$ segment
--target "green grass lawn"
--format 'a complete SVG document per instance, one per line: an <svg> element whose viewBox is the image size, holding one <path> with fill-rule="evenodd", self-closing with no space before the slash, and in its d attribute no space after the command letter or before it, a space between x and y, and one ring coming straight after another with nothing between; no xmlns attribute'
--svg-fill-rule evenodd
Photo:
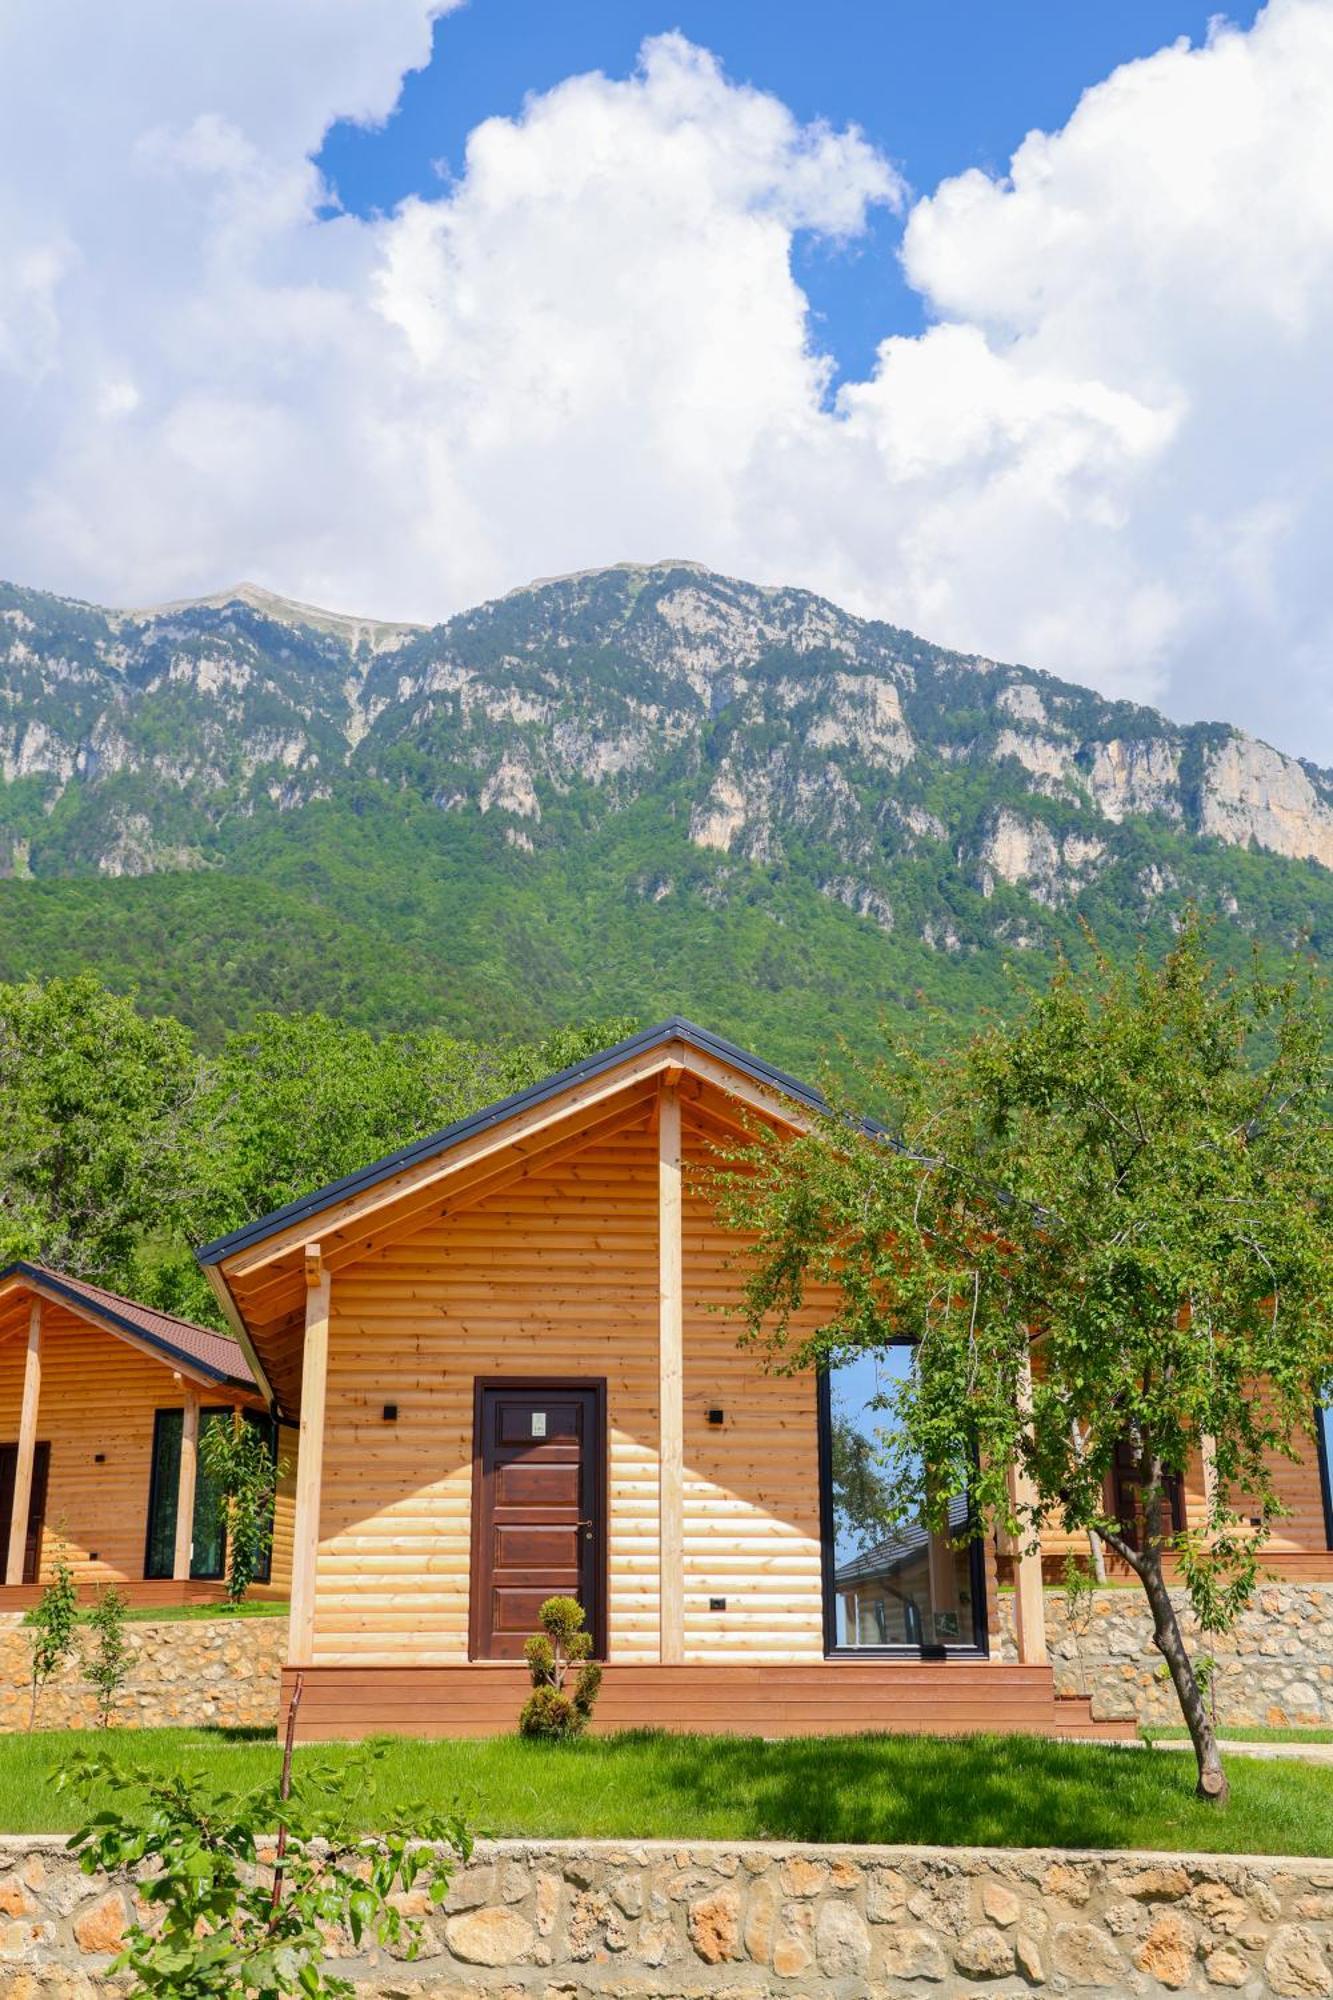
<svg viewBox="0 0 1333 2000"><path fill-rule="evenodd" d="M290 1607L286 1601L246 1600L232 1608L221 1602L133 1607L126 1612L127 1622L146 1622L221 1621L233 1618L259 1618L288 1617Z"/></svg>
<svg viewBox="0 0 1333 2000"><path fill-rule="evenodd" d="M357 1780L369 1829L416 1802L459 1806L477 1829L499 1835L934 1843L1201 1849L1218 1852L1333 1854L1333 1787L1326 1769L1229 1759L1234 1797L1224 1812L1195 1800L1190 1760L1137 1749L1012 1737L953 1739L874 1737L764 1742L757 1739L693 1738L637 1733L557 1747L510 1738L462 1742L387 1741L373 1791ZM53 1786L74 1748L106 1747L124 1771L194 1769L219 1787L242 1788L274 1774L278 1755L272 1736L250 1732L159 1730L95 1736L58 1733L0 1737L0 1830L69 1830L78 1820L79 1806ZM349 1745L298 1750L298 1766L342 1767L357 1755Z"/></svg>
<svg viewBox="0 0 1333 2000"><path fill-rule="evenodd" d="M1333 1743L1333 1728L1317 1727L1273 1727L1262 1725L1238 1725L1231 1727L1221 1720L1216 1727L1222 1741L1242 1741L1259 1743L1320 1744ZM1183 1741L1188 1739L1188 1730L1182 1725L1150 1725L1142 1725L1140 1732L1147 1741Z"/></svg>

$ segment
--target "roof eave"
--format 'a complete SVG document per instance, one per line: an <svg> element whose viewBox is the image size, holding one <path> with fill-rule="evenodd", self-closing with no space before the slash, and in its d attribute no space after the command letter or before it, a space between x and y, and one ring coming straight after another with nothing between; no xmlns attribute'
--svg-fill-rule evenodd
<svg viewBox="0 0 1333 2000"><path fill-rule="evenodd" d="M15 1260L0 1272L0 1284L11 1277L19 1277L34 1290L125 1341L150 1350L154 1357L206 1387L231 1387L253 1395L260 1382L247 1382L209 1364L123 1316L110 1307L87 1298L77 1287L66 1285L57 1274L23 1260ZM244 1342L240 1342L248 1363L251 1359Z"/></svg>

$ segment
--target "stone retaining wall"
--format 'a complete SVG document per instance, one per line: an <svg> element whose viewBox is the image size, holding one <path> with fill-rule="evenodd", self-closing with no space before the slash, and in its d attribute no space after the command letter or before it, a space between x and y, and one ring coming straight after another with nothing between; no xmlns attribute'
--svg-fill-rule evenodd
<svg viewBox="0 0 1333 2000"><path fill-rule="evenodd" d="M285 1658L288 1626L286 1616L228 1617L224 1612L215 1619L128 1623L124 1629L130 1656L126 1687L118 1699L114 1719L118 1727L194 1726L273 1727L277 1716L281 1668ZM31 1661L30 1635L17 1614L0 1615L0 1733L28 1728ZM96 1702L79 1659L66 1665L43 1692L38 1711L38 1728L90 1727L96 1720ZM78 1645L89 1648L93 1634L81 1625Z"/></svg>
<svg viewBox="0 0 1333 2000"><path fill-rule="evenodd" d="M1262 1585L1232 1633L1214 1636L1197 1632L1184 1591L1172 1591L1191 1652L1213 1655L1218 1662L1217 1705L1221 1725L1333 1726L1333 1583L1285 1582ZM1058 1692L1091 1695L1094 1716L1137 1719L1142 1722L1179 1723L1179 1709L1170 1685L1158 1676L1163 1662L1151 1643L1151 1624L1142 1590L1137 1585L1102 1588L1080 1605L1077 1618L1071 1621L1069 1599L1061 1588L1044 1593L1048 1644ZM1012 1594L1001 1594L1001 1657L1015 1660Z"/></svg>
<svg viewBox="0 0 1333 2000"><path fill-rule="evenodd" d="M890 2000L924 1994L1157 1996L1179 1992L1333 1996L1333 1861L1018 1850L504 1842L486 1845L457 1877L442 1912L415 1898L425 1926L420 1958L397 1963L335 1947L339 1971L370 1996L438 2000L611 2000L763 2000L774 1993L828 2000ZM90 2000L113 1989L102 1975L134 1907L132 1886L81 1875L59 1840L11 1837L0 1842L0 2000Z"/></svg>

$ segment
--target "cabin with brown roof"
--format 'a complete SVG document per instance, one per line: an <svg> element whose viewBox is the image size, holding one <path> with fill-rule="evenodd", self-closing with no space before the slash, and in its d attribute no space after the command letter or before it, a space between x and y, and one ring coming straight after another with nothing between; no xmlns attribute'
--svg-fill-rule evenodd
<svg viewBox="0 0 1333 2000"><path fill-rule="evenodd" d="M607 1669L596 1724L781 1734L876 1729L1056 1729L1059 1718L1043 1639L1039 1564L1019 1562L1020 1664L998 1658L995 1549L922 1533L904 1553L880 1616L848 1621L836 1574L859 1524L841 1519L834 1470L842 1403L868 1386L770 1370L757 1350L740 1346L738 1243L716 1216L698 1174L759 1115L777 1133L797 1131L824 1108L816 1091L679 1018L624 1042L213 1244L199 1253L265 1397L300 1429L287 1696L301 1679L298 1735L483 1734L513 1729L527 1681L520 1654L545 1596L578 1596ZM829 1303L812 1296L805 1313L813 1328Z"/></svg>
<svg viewBox="0 0 1333 2000"><path fill-rule="evenodd" d="M0 1609L21 1609L33 1601L63 1555L83 1593L114 1582L136 1603L203 1601L223 1595L227 1558L225 1512L198 1464L198 1441L204 1426L241 1415L273 1434L269 1412L244 1353L235 1339L33 1262L18 1261L0 1271L0 1562ZM256 1593L285 1598L290 1577L295 1434L288 1430L275 1445L290 1468L279 1484L269 1574Z"/></svg>

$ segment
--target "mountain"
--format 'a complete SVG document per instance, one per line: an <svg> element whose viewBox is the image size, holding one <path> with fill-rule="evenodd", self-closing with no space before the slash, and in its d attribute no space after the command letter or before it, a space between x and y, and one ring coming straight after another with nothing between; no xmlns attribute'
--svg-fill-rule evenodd
<svg viewBox="0 0 1333 2000"><path fill-rule="evenodd" d="M1003 961L1079 945L1085 920L1112 950L1166 938L1187 897L1218 915L1223 949L1333 940L1333 776L1221 724L1183 726L1036 671L954 653L795 589L763 589L684 563L625 565L539 583L429 629L327 613L245 586L194 602L117 612L13 586L0 594L0 978L93 967L214 1036L265 1006L322 1007L372 1025L522 1032L596 1012L689 1012L790 1062L815 1062L839 1034L866 1048L880 1019L931 1003L964 1020L1003 996Z"/></svg>

